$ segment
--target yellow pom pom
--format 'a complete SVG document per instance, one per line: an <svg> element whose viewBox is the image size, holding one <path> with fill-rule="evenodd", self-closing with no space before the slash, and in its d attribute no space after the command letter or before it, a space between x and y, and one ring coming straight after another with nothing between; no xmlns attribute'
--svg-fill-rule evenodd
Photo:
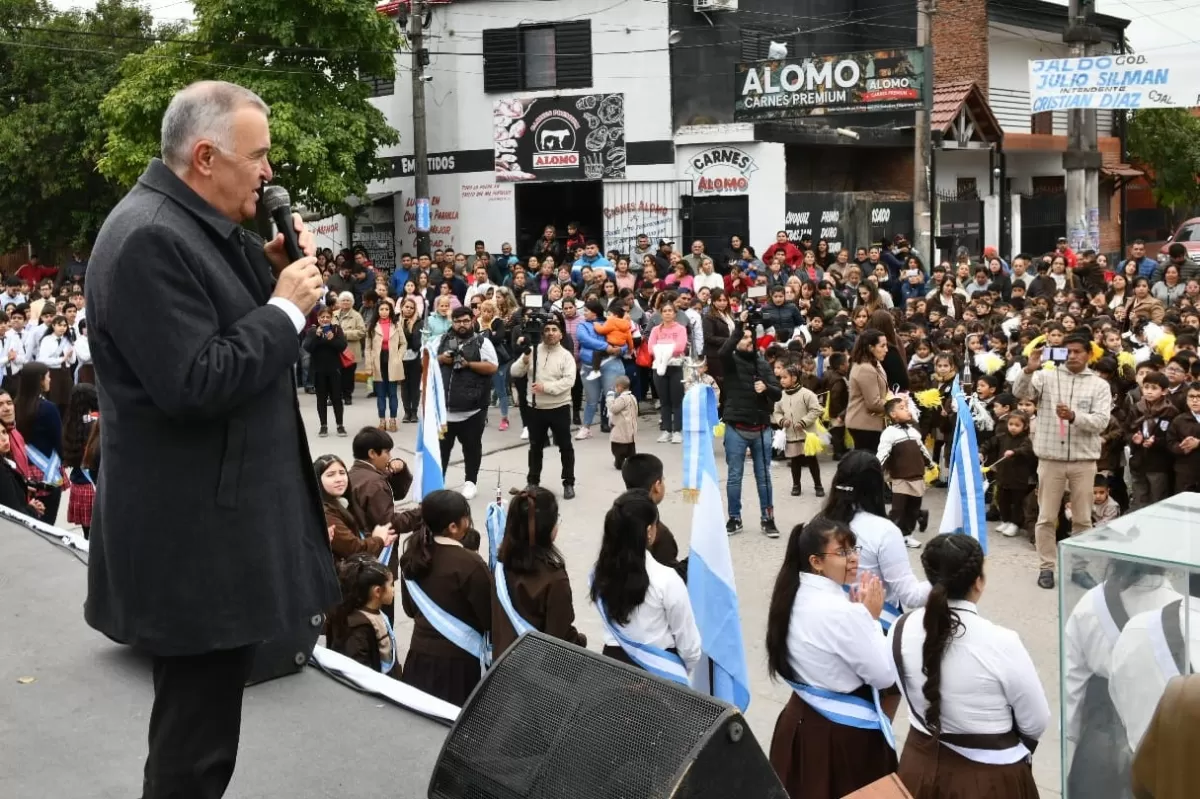
<svg viewBox="0 0 1200 799"><path fill-rule="evenodd" d="M1105 353L1104 349L1097 343L1093 341L1091 344L1091 353L1089 359L1089 364L1095 364Z"/></svg>
<svg viewBox="0 0 1200 799"><path fill-rule="evenodd" d="M939 467L935 464L929 467L925 470L924 479L927 484L931 484L938 479L940 472Z"/></svg>
<svg viewBox="0 0 1200 799"><path fill-rule="evenodd" d="M913 396L920 407L930 409L939 408L941 404L941 395L939 389L934 388L915 392Z"/></svg>
<svg viewBox="0 0 1200 799"><path fill-rule="evenodd" d="M1023 350L1023 355L1028 358L1032 351L1043 345L1045 341L1045 335L1040 335L1032 340Z"/></svg>
<svg viewBox="0 0 1200 799"><path fill-rule="evenodd" d="M725 422L719 422L713 429L713 434L715 438L722 438L725 433Z"/></svg>
<svg viewBox="0 0 1200 799"><path fill-rule="evenodd" d="M1164 361L1168 361L1175 355L1175 337L1172 333L1163 335L1155 346L1155 350L1163 357Z"/></svg>
<svg viewBox="0 0 1200 799"><path fill-rule="evenodd" d="M1134 356L1131 352L1122 351L1117 356L1118 367L1122 370L1133 370L1136 364Z"/></svg>
<svg viewBox="0 0 1200 799"><path fill-rule="evenodd" d="M820 438L815 432L807 432L805 438L803 451L805 456L813 456L818 455L825 451L825 447Z"/></svg>
<svg viewBox="0 0 1200 799"><path fill-rule="evenodd" d="M1056 368L1054 362L1048 361L1042 365L1042 369L1046 371L1052 371Z"/></svg>

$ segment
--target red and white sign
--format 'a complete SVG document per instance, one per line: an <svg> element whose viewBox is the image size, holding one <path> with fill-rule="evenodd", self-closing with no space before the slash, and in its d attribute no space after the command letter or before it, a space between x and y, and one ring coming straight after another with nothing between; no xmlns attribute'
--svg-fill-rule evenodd
<svg viewBox="0 0 1200 799"><path fill-rule="evenodd" d="M577 168L581 162L578 153L572 152L563 152L561 153L534 153L532 162L535 169L558 168Z"/></svg>
<svg viewBox="0 0 1200 799"><path fill-rule="evenodd" d="M758 170L758 165L749 154L737 147L721 145L707 148L698 152L688 159L687 174L692 176L694 184L693 192L695 196L732 195L744 195L749 193L752 173Z"/></svg>

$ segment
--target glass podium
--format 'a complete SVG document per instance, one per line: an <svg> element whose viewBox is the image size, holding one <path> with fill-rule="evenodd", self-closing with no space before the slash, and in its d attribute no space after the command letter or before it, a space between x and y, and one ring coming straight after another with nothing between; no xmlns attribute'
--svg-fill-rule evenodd
<svg viewBox="0 0 1200 799"><path fill-rule="evenodd" d="M1065 799L1128 799L1133 796L1129 777L1131 763L1170 677L1191 672L1191 663L1200 661L1200 493L1182 493L1061 542L1059 592L1060 694L1062 729L1062 794Z"/></svg>

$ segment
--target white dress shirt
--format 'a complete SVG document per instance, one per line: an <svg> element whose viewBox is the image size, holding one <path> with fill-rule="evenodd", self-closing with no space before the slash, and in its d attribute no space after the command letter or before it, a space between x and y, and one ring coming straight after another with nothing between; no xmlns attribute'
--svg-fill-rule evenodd
<svg viewBox="0 0 1200 799"><path fill-rule="evenodd" d="M627 624L620 626L621 633L633 641L664 649L675 648L690 673L701 658L701 639L694 618L686 585L675 570L659 563L647 554L645 562L649 583L645 597L641 605L634 609ZM619 642L606 631L604 641L607 646L619 646Z"/></svg>
<svg viewBox="0 0 1200 799"><path fill-rule="evenodd" d="M27 356L21 336L15 331L10 328L6 332L0 344L0 370L6 375L14 375L20 372L21 368L27 361ZM10 359L9 355L11 351L14 357Z"/></svg>
<svg viewBox="0 0 1200 799"><path fill-rule="evenodd" d="M1130 749L1136 751L1145 733L1170 678L1178 673L1165 673L1161 661L1164 654L1156 644L1162 634L1153 628L1161 628L1162 609L1158 608L1132 617L1121 634L1114 648L1110 664L1109 693L1117 712L1125 726ZM1187 640L1188 653L1193 664L1200 662L1200 600L1190 596L1179 608L1180 628Z"/></svg>
<svg viewBox="0 0 1200 799"><path fill-rule="evenodd" d="M52 369L61 367L74 365L76 357L72 343L65 336L60 338L52 334L41 339L36 360L47 365Z"/></svg>
<svg viewBox="0 0 1200 799"><path fill-rule="evenodd" d="M292 323L298 334L303 331L306 321L306 317L292 301L282 297L273 297L268 300L267 305L274 306L278 308L284 312ZM76 319L83 318L83 313L81 310Z"/></svg>
<svg viewBox="0 0 1200 799"><path fill-rule="evenodd" d="M1049 724L1050 710L1046 696L1031 659L1017 633L980 617L974 604L964 600L952 600L948 603L961 619L963 629L951 638L941 661L941 732L956 734L1004 734L1012 731L1014 715L1019 733L1039 740ZM901 647L904 678L902 689L914 709L923 717L929 708L923 692L925 682L922 651L925 640L924 608L911 612L904 626ZM923 732L929 733L915 718L910 718L911 726ZM893 625L887 637L890 650L897 626Z"/></svg>
<svg viewBox="0 0 1200 799"><path fill-rule="evenodd" d="M866 684L882 690L895 684L896 678L893 662L884 637L880 634L879 623L862 604L851 602L840 584L820 575L801 573L799 587L792 609L787 638L788 662L797 681L811 686L841 693L851 693Z"/></svg>
<svg viewBox="0 0 1200 799"><path fill-rule="evenodd" d="M1121 632L1116 626L1106 604L1104 592L1105 582L1086 592L1074 607L1064 628L1064 701L1066 717L1066 735L1068 744L1067 765L1068 770L1080 735L1081 711L1088 682L1094 676L1108 679L1111 675L1111 657ZM1119 594L1126 614L1130 618L1145 612L1159 609L1180 597L1163 574L1144 576Z"/></svg>
<svg viewBox="0 0 1200 799"><path fill-rule="evenodd" d="M918 580L913 572L901 531L896 525L886 518L860 510L849 523L861 548L859 572L868 571L882 579L886 593L886 601L907 610L924 606L931 589L930 582Z"/></svg>

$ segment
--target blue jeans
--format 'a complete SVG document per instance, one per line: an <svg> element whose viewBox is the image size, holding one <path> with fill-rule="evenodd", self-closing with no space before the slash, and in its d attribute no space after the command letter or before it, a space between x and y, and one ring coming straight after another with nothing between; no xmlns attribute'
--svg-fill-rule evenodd
<svg viewBox="0 0 1200 799"><path fill-rule="evenodd" d="M395 420L398 410L398 394L399 382L383 379L376 379L374 384L378 414L380 418L389 417ZM385 410L390 410L390 413L385 413Z"/></svg>
<svg viewBox="0 0 1200 799"><path fill-rule="evenodd" d="M725 455L728 473L727 480L727 498L730 517L741 518L741 489L747 450L750 450L760 505L762 519L773 515L773 496L770 469L772 431L768 426L758 433L738 431L732 424L726 424L724 439Z"/></svg>
<svg viewBox="0 0 1200 799"><path fill-rule="evenodd" d="M510 405L510 395L508 385L508 376L510 364L504 364L497 369L493 376L493 389L498 399L501 418L507 418Z"/></svg>
<svg viewBox="0 0 1200 799"><path fill-rule="evenodd" d="M590 364L582 364L581 369L585 371L583 383L585 395L585 404L583 418L584 427L592 426L597 409L600 405L603 397L613 390L617 378L626 374L622 360L618 357L603 363L600 370L601 377L594 380L586 380L586 373L590 371Z"/></svg>

